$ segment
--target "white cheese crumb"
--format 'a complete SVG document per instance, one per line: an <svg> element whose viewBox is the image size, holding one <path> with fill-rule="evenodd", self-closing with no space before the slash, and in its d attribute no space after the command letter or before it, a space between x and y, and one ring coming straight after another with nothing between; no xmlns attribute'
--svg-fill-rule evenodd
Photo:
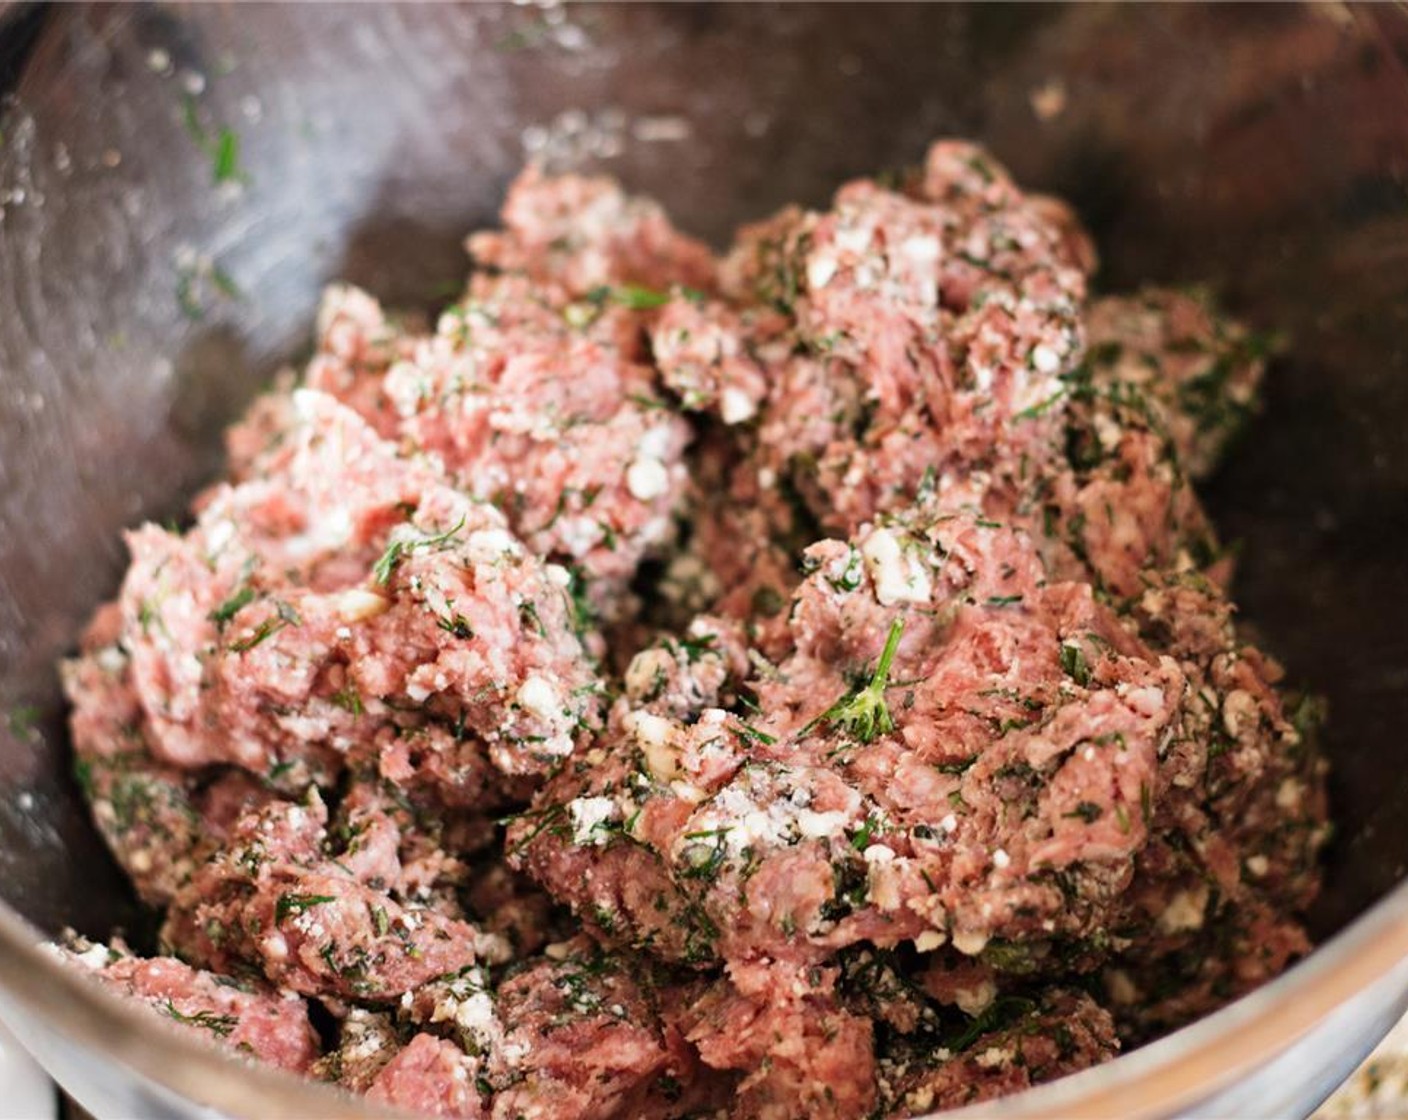
<svg viewBox="0 0 1408 1120"><path fill-rule="evenodd" d="M1208 895L1206 885L1197 888L1176 892L1157 920L1157 925L1160 931L1166 934L1172 934L1200 929L1203 924Z"/></svg>
<svg viewBox="0 0 1408 1120"><path fill-rule="evenodd" d="M1269 871L1269 861L1266 856L1258 854L1247 858L1245 862L1247 870L1253 877L1260 878L1265 876Z"/></svg>
<svg viewBox="0 0 1408 1120"><path fill-rule="evenodd" d="M112 645L104 647L97 652L95 658L99 666L105 673L114 674L122 672L125 668L128 660L127 656L120 647Z"/></svg>
<svg viewBox="0 0 1408 1120"><path fill-rule="evenodd" d="M614 801L609 797L589 796L575 799L569 803L567 807L573 830L573 843L579 846L602 846L610 838L601 826L611 821L616 816L616 806Z"/></svg>
<svg viewBox="0 0 1408 1120"><path fill-rule="evenodd" d="M337 616L345 622L351 623L365 621L385 613L391 608L391 601L378 593L366 589L356 588L349 588L332 597L333 608Z"/></svg>
<svg viewBox="0 0 1408 1120"><path fill-rule="evenodd" d="M885 845L870 845L865 849L864 856L867 863L867 893L869 901L881 911L891 911L899 909L901 902L900 885L900 867L895 862L896 856L893 850Z"/></svg>
<svg viewBox="0 0 1408 1120"><path fill-rule="evenodd" d="M745 392L735 387L730 386L723 389L721 395L721 416L725 424L733 425L749 421L757 412L756 404Z"/></svg>
<svg viewBox="0 0 1408 1120"><path fill-rule="evenodd" d="M1275 800L1278 808L1289 811L1299 809L1304 793L1304 785L1295 778L1287 778L1278 787Z"/></svg>
<svg viewBox="0 0 1408 1120"><path fill-rule="evenodd" d="M927 930L914 939L914 945L917 952L924 953L932 952L947 943L947 937L943 932L936 930Z"/></svg>
<svg viewBox="0 0 1408 1120"><path fill-rule="evenodd" d="M636 447L640 458L649 458L663 461L668 458L674 438L672 428L667 424L653 427L643 433Z"/></svg>
<svg viewBox="0 0 1408 1120"><path fill-rule="evenodd" d="M500 528L488 528L475 531L468 536L466 543L466 552L471 562L489 564L494 563L506 555L517 555L519 550L518 543L507 530Z"/></svg>
<svg viewBox="0 0 1408 1120"><path fill-rule="evenodd" d="M1002 848L998 848L993 853L993 862L995 867L1000 870L1005 869L1011 865L1011 859L1008 853Z"/></svg>
<svg viewBox="0 0 1408 1120"><path fill-rule="evenodd" d="M627 487L632 496L641 501L649 501L664 494L669 489L669 473L662 462L655 458L637 458L629 467L626 475Z"/></svg>
<svg viewBox="0 0 1408 1120"><path fill-rule="evenodd" d="M596 546L604 535L600 524L588 516L562 517L557 524L558 536L564 547L574 556L583 556Z"/></svg>
<svg viewBox="0 0 1408 1120"><path fill-rule="evenodd" d="M261 940L261 948L266 959L271 962L282 962L288 959L289 951L286 939L279 932L273 932Z"/></svg>
<svg viewBox="0 0 1408 1120"><path fill-rule="evenodd" d="M986 1009L995 999L997 992L996 984L991 980L983 980L971 988L956 988L954 992L955 1001L960 1009L969 1016L976 1016Z"/></svg>
<svg viewBox="0 0 1408 1120"><path fill-rule="evenodd" d="M478 992L463 1000L446 999L446 1003L453 1003L453 1008L446 1008L457 1026L469 1033L482 1043L490 1040L497 1025L492 1001L488 993ZM437 1006L431 1022L440 1021L441 1006Z"/></svg>
<svg viewBox="0 0 1408 1120"><path fill-rule="evenodd" d="M939 823L939 827L944 831L951 834L957 830L958 824L955 814L949 812Z"/></svg>
<svg viewBox="0 0 1408 1120"><path fill-rule="evenodd" d="M800 835L807 838L822 838L838 835L848 822L848 814L839 811L819 812L806 808L798 810L796 814L797 829Z"/></svg>
<svg viewBox="0 0 1408 1120"><path fill-rule="evenodd" d="M674 726L668 719L649 713L639 712L630 717L628 727L640 747L652 776L658 781L669 782L680 776L679 753L674 741Z"/></svg>
<svg viewBox="0 0 1408 1120"><path fill-rule="evenodd" d="M969 956L975 956L983 951L987 944L989 939L987 935L983 933L970 931L957 931L952 936L952 943L959 952Z"/></svg>
<svg viewBox="0 0 1408 1120"><path fill-rule="evenodd" d="M1259 715L1255 699L1247 690L1235 689L1228 693L1223 702L1222 711L1222 722L1227 733L1235 738L1239 736L1244 728L1253 728L1258 721Z"/></svg>
<svg viewBox="0 0 1408 1120"><path fill-rule="evenodd" d="M1127 1006L1135 1004L1142 998L1139 990L1128 973L1123 970L1110 970L1106 975L1106 987L1113 1002L1120 1005Z"/></svg>
<svg viewBox="0 0 1408 1120"><path fill-rule="evenodd" d="M849 227L837 230L834 237L834 241L838 248L846 252L857 254L863 253L869 246L874 230L868 226L861 227Z"/></svg>
<svg viewBox="0 0 1408 1120"><path fill-rule="evenodd" d="M838 263L832 255L819 253L811 256L807 263L807 281L810 290L817 291L825 287L837 273Z"/></svg>
<svg viewBox="0 0 1408 1120"><path fill-rule="evenodd" d="M1054 349L1045 344L1038 344L1031 353L1032 364L1036 371L1044 375L1050 375L1056 373L1060 368L1060 357Z"/></svg>
<svg viewBox="0 0 1408 1120"><path fill-rule="evenodd" d="M102 970L108 962L108 949L100 943L95 943L81 953L75 954L75 959L87 968L93 970Z"/></svg>
<svg viewBox="0 0 1408 1120"><path fill-rule="evenodd" d="M532 675L525 680L518 690L517 695L518 704L530 714L544 721L552 721L561 715L561 702L552 684L542 676Z"/></svg>
<svg viewBox="0 0 1408 1120"><path fill-rule="evenodd" d="M929 601L931 590L929 576L916 556L907 553L897 535L888 529L880 528L871 532L862 545L861 552L874 587L877 600L881 605L888 606L903 602L922 603Z"/></svg>
<svg viewBox="0 0 1408 1120"><path fill-rule="evenodd" d="M544 569L544 574L548 581L559 588L568 588L572 581L572 576L568 569L558 564L545 564Z"/></svg>
<svg viewBox="0 0 1408 1120"><path fill-rule="evenodd" d="M879 864L892 862L897 857L893 849L886 845L880 844L871 844L864 850L863 857L868 863Z"/></svg>

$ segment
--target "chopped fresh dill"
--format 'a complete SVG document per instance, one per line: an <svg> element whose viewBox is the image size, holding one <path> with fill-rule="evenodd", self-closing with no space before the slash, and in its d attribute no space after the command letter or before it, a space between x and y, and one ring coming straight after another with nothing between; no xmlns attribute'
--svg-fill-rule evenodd
<svg viewBox="0 0 1408 1120"><path fill-rule="evenodd" d="M242 653L254 648L285 627L302 625L302 620L295 610L288 604L280 601L276 603L276 614L262 621L247 638L231 643L228 648L233 652Z"/></svg>
<svg viewBox="0 0 1408 1120"><path fill-rule="evenodd" d="M385 550L374 566L372 571L374 582L381 587L388 584L396 567L411 550L422 547L435 547L447 543L461 531L466 523L463 515L454 526L442 533L423 537L416 540L395 539L389 542Z"/></svg>
<svg viewBox="0 0 1408 1120"><path fill-rule="evenodd" d="M1087 687L1091 679L1091 671L1083 650L1079 645L1063 643L1060 648L1060 662L1063 670L1079 687Z"/></svg>
<svg viewBox="0 0 1408 1120"><path fill-rule="evenodd" d="M228 598L209 614L209 620L215 623L222 631L226 624L244 607L254 600L255 594L253 587L246 583L242 585Z"/></svg>
<svg viewBox="0 0 1408 1120"><path fill-rule="evenodd" d="M828 723L863 743L868 743L879 735L892 731L894 726L884 696L892 663L900 642L904 627L903 619L897 618L891 625L884 648L868 683L846 694L808 725L808 729L820 723Z"/></svg>
<svg viewBox="0 0 1408 1120"><path fill-rule="evenodd" d="M162 1013L179 1023L209 1030L219 1037L225 1037L232 1033L241 1020L235 1015L220 1015L208 1010L189 1015L181 1012L170 999L166 999L161 1008Z"/></svg>
<svg viewBox="0 0 1408 1120"><path fill-rule="evenodd" d="M275 917L275 922L280 923L289 916L299 914L314 906L338 901L335 896L291 893L281 894L276 902Z"/></svg>

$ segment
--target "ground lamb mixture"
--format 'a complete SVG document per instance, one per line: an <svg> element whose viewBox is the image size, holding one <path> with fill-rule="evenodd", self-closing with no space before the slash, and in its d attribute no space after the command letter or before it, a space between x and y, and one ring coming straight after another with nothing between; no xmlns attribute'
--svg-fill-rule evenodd
<svg viewBox="0 0 1408 1120"><path fill-rule="evenodd" d="M848 183L824 212L791 208L743 230L722 257L674 229L660 208L605 179L526 172L510 190L501 229L468 239L476 267L463 294L429 330L343 285L326 293L310 364L259 400L228 436L229 475L196 498L185 530L145 525L127 535L132 567L64 669L79 780L115 857L161 921L158 956L73 937L59 950L110 987L243 1054L412 1111L471 1118L903 1117L980 1101L1080 1070L1217 1007L1271 978L1310 947L1299 917L1317 891L1317 852L1327 832L1315 702L1283 690L1279 666L1243 634L1226 591L1232 570L1195 493L1256 405L1265 347L1194 291L1092 297L1093 245L1062 202L1022 191L983 149L944 140L900 183Z"/></svg>

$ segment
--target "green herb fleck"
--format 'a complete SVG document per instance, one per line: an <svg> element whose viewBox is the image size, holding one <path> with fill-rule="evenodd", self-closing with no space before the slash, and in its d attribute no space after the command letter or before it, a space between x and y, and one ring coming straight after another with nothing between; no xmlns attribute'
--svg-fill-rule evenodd
<svg viewBox="0 0 1408 1120"><path fill-rule="evenodd" d="M903 619L896 618L891 625L884 648L868 683L844 696L808 725L808 729L824 721L863 743L871 742L877 735L889 733L894 727L884 696L892 663L900 642L904 626Z"/></svg>
<svg viewBox="0 0 1408 1120"><path fill-rule="evenodd" d="M226 624L244 607L255 599L255 591L250 585L244 584L234 593L209 614L209 619L216 624L219 629L223 630Z"/></svg>
<svg viewBox="0 0 1408 1120"><path fill-rule="evenodd" d="M457 612L451 617L437 617L436 623L438 627L455 637L462 640L468 640L474 636L474 631L462 614Z"/></svg>
<svg viewBox="0 0 1408 1120"><path fill-rule="evenodd" d="M716 829L685 833L684 838L693 842L683 848L680 855L684 865L679 872L682 877L692 879L713 879L725 861L726 855L725 837L730 830L727 826ZM712 844L704 843L705 840L713 840Z"/></svg>
<svg viewBox="0 0 1408 1120"><path fill-rule="evenodd" d="M612 299L617 303L632 310L648 310L658 308L668 303L671 297L669 293L651 289L640 285L628 284L616 287L612 293Z"/></svg>
<svg viewBox="0 0 1408 1120"><path fill-rule="evenodd" d="M295 610L286 603L280 601L275 603L276 613L262 621L248 637L230 644L228 648L233 652L242 653L254 648L286 627L302 625L302 620Z"/></svg>
<svg viewBox="0 0 1408 1120"><path fill-rule="evenodd" d="M395 539L389 542L383 553L372 568L374 582L381 587L388 584L396 567L411 550L422 547L433 548L449 543L463 529L466 519L462 516L454 526L441 533L422 537L416 540Z"/></svg>
<svg viewBox="0 0 1408 1120"><path fill-rule="evenodd" d="M1094 802L1082 801L1070 812L1063 814L1064 818L1078 819L1088 824L1100 819L1103 815L1103 808Z"/></svg>
<svg viewBox="0 0 1408 1120"><path fill-rule="evenodd" d="M161 1008L162 1012L170 1018L183 1024L209 1030L219 1037L226 1037L239 1025L240 1019L234 1015L218 1015L210 1011L202 1011L192 1015L185 1014L178 1010L171 1000L167 998Z"/></svg>
<svg viewBox="0 0 1408 1120"><path fill-rule="evenodd" d="M952 1038L944 1040L943 1047L953 1053L963 1052L982 1036L994 1030L1009 1026L1033 1011L1036 1005L1032 1000L1021 997L1009 996L998 998L977 1016L972 1019L965 1029Z"/></svg>
<svg viewBox="0 0 1408 1120"><path fill-rule="evenodd" d="M330 697L332 703L348 712L354 716L360 716L365 713L363 703L360 693L353 685L347 684L336 692Z"/></svg>
<svg viewBox="0 0 1408 1120"><path fill-rule="evenodd" d="M280 895L276 903L275 923L282 923L284 919L292 915L301 914L311 907L338 901L335 896L307 894L287 893Z"/></svg>
<svg viewBox="0 0 1408 1120"><path fill-rule="evenodd" d="M41 709L36 705L30 704L20 704L11 708L8 718L8 725L12 735L19 739L27 739L35 729L36 724L42 713Z"/></svg>
<svg viewBox="0 0 1408 1120"><path fill-rule="evenodd" d="M869 846L871 838L879 826L879 822L872 816L868 816L861 826L849 837L850 846L857 851L862 852Z"/></svg>
<svg viewBox="0 0 1408 1120"><path fill-rule="evenodd" d="M218 184L234 181L245 182L249 179L239 167L239 137L235 132L227 127L223 127L215 140L212 151L214 181Z"/></svg>
<svg viewBox="0 0 1408 1120"><path fill-rule="evenodd" d="M773 745L777 742L776 738L755 728L742 720L738 720L737 733L747 740L764 745Z"/></svg>
<svg viewBox="0 0 1408 1120"><path fill-rule="evenodd" d="M1091 671L1083 650L1080 646L1075 644L1063 643L1060 649L1060 661L1063 671L1081 687L1087 687L1091 679Z"/></svg>

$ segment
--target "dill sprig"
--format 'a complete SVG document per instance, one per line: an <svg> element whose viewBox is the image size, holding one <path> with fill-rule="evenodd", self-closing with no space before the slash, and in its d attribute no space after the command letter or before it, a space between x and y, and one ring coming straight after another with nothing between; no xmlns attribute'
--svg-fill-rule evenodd
<svg viewBox="0 0 1408 1120"><path fill-rule="evenodd" d="M899 645L904 626L903 619L897 618L891 625L884 648L867 684L854 688L809 724L805 730L809 730L821 723L827 723L863 743L869 743L879 735L893 731L894 724L885 700L891 666Z"/></svg>

